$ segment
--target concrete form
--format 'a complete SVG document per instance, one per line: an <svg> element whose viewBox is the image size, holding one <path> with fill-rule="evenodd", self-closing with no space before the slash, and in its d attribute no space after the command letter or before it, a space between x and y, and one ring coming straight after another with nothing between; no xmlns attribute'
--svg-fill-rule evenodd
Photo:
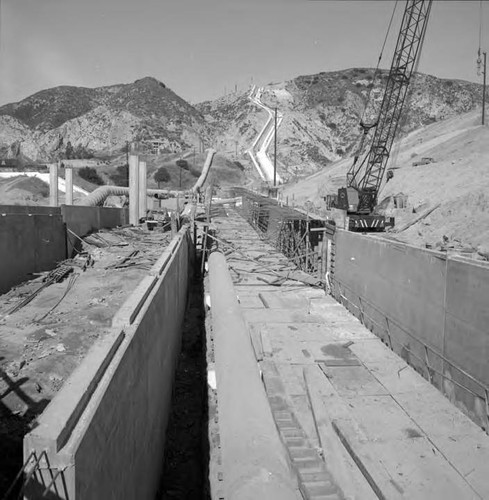
<svg viewBox="0 0 489 500"><path fill-rule="evenodd" d="M128 223L128 209L95 207L80 207L69 205L63 205L59 207L42 207L0 206L0 293L4 293L14 286L28 279L31 273L36 273L52 269L60 262L72 256L73 250L80 241L78 237L82 237L90 232L103 228L111 228Z"/></svg>
<svg viewBox="0 0 489 500"><path fill-rule="evenodd" d="M335 262L332 278L335 296L397 353L442 391L480 426L489 430L489 368L487 362L489 351L489 337L487 333L489 282L489 265L460 258L452 258L443 253L340 230L334 238Z"/></svg>
<svg viewBox="0 0 489 500"><path fill-rule="evenodd" d="M62 217L58 208L55 213L49 213L45 210L37 214L35 208L29 213L19 213L1 214L0 219L0 293L5 293L13 286L30 278L32 273L50 270L59 262L66 258L66 232Z"/></svg>
<svg viewBox="0 0 489 500"><path fill-rule="evenodd" d="M174 369L180 347L180 333L185 310L192 248L187 228L183 228L179 233L175 243L165 251L150 272L116 315L112 329L92 349L49 405L38 420L38 426L25 437L24 446L26 459L33 452L42 457L40 470L30 478L26 491L26 497L35 498L44 484L49 484L55 473L60 472L49 489L59 499L153 499L157 488L163 457L166 426L169 413Z"/></svg>
<svg viewBox="0 0 489 500"><path fill-rule="evenodd" d="M226 253L229 267L255 350L257 360L260 364L274 418L295 467L304 498L385 498L434 499L489 498L489 484L486 471L489 458L489 437L427 381L386 346L341 305L322 291L291 280L277 282L277 272L287 266L287 261L259 238L243 220L230 211L227 218L214 218L222 251ZM335 273L339 264L336 248ZM220 404L219 383L216 395Z"/></svg>

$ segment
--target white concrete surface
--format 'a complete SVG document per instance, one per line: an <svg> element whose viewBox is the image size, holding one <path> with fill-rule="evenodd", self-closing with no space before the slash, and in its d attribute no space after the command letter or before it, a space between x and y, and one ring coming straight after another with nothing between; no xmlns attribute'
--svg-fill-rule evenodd
<svg viewBox="0 0 489 500"><path fill-rule="evenodd" d="M33 172L0 172L0 178L7 178L21 176L36 177L47 183L49 186L50 180L49 173ZM58 177L58 189L64 193L66 193L66 184L64 179ZM89 192L73 184L73 191L88 196Z"/></svg>
<svg viewBox="0 0 489 500"><path fill-rule="evenodd" d="M264 126L256 138L251 147L247 152L260 175L262 179L268 182L273 182L274 176L274 170L273 163L267 154L267 150L271 142L274 137L275 129L274 111L262 103L260 98L263 89L253 87L248 97L254 103L266 111L269 116ZM277 130L283 119L283 115L277 112ZM282 183L282 179L277 172L276 179L277 185Z"/></svg>

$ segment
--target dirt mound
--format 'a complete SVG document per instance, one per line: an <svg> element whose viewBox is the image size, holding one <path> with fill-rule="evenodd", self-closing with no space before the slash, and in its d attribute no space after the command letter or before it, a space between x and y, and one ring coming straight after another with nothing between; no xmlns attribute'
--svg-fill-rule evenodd
<svg viewBox="0 0 489 500"><path fill-rule="evenodd" d="M29 205L42 205L47 204L47 200L49 196L49 185L43 181L36 177L20 176L3 179L0 178L0 204Z"/></svg>

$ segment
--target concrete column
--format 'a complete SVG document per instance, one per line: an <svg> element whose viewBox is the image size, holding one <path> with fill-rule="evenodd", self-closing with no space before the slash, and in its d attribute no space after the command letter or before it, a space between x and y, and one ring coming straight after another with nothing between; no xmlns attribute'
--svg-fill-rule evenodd
<svg viewBox="0 0 489 500"><path fill-rule="evenodd" d="M129 157L129 223L134 226L138 225L139 221L139 175L138 171L139 167L139 156L132 154Z"/></svg>
<svg viewBox="0 0 489 500"><path fill-rule="evenodd" d="M73 169L68 167L65 167L65 183L66 187L65 202L66 205L73 205Z"/></svg>
<svg viewBox="0 0 489 500"><path fill-rule="evenodd" d="M147 211L147 167L146 162L141 161L139 164L139 218L145 218Z"/></svg>
<svg viewBox="0 0 489 500"><path fill-rule="evenodd" d="M284 447L280 439L260 375L259 368L254 355L249 333L240 307L225 258L222 253L214 252L209 259L209 274L212 320L212 327L214 335L215 360L219 406L219 422L224 488L223 495L226 500L247 500L251 499L286 500L297 499Z"/></svg>
<svg viewBox="0 0 489 500"><path fill-rule="evenodd" d="M58 205L58 163L53 163L49 165L49 175L50 197L50 206L57 207Z"/></svg>

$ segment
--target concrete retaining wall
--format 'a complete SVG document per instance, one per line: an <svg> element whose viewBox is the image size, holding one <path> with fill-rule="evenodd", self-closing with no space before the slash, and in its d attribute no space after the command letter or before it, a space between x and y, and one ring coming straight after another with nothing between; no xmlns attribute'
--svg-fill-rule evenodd
<svg viewBox="0 0 489 500"><path fill-rule="evenodd" d="M91 232L104 228L111 228L129 223L129 214L128 209L95 206L91 207L82 206L62 205L61 210L62 215L67 227L77 235L81 237L86 235ZM67 248L68 256L71 256L77 241L76 237L68 232L67 237Z"/></svg>
<svg viewBox="0 0 489 500"><path fill-rule="evenodd" d="M6 215L0 215L0 293L5 293L12 287L32 277L29 273L41 272L54 268L56 264L66 258L66 245L64 224L60 214L31 215L19 213L10 213Z"/></svg>
<svg viewBox="0 0 489 500"><path fill-rule="evenodd" d="M489 386L489 334L487 328L489 312L489 266L465 260L448 258L444 254L370 236L338 230L335 237L335 265L333 281L335 297L344 304L387 344L434 384L481 426L488 428L485 388Z"/></svg>
<svg viewBox="0 0 489 500"><path fill-rule="evenodd" d="M53 269L61 261L72 256L73 250L80 241L66 229L70 230L80 237L84 236L90 232L104 228L111 228L128 223L128 209L115 208L66 206L55 207L8 205L0 205L0 294L6 292L12 287L30 278L30 273L42 272Z"/></svg>
<svg viewBox="0 0 489 500"><path fill-rule="evenodd" d="M180 348L181 331L187 300L188 279L192 252L191 240L187 228L183 228L114 318L111 332L95 345L49 405L38 420L39 424L24 440L24 451L26 459L33 450L39 456L44 450L48 454L41 462L45 480L58 471L62 471L56 480L57 498L68 499L128 499L153 499L158 485L163 459L165 434L170 408L174 369ZM39 474L31 479L26 490L26 498L36 498L40 481Z"/></svg>

